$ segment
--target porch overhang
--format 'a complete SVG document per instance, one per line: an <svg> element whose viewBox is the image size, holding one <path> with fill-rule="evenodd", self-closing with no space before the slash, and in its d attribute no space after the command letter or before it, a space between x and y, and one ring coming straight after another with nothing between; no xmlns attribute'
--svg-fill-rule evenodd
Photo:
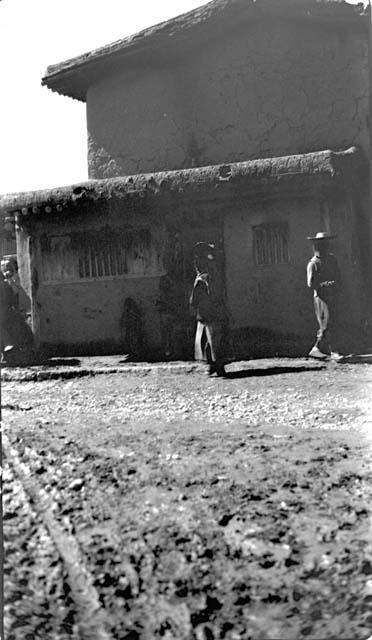
<svg viewBox="0 0 372 640"><path fill-rule="evenodd" d="M89 212L89 204L120 199L130 206L140 207L145 202L158 201L164 199L173 201L209 201L222 200L231 201L237 198L261 197L283 192L299 196L337 188L342 189L362 181L365 167L362 156L354 146L346 150L338 152L327 150L303 154L253 160L193 168L87 181L82 183L44 190L5 195L0 198L0 215L7 216L16 215L20 218L25 218L30 223L41 216L62 216L84 211Z"/></svg>

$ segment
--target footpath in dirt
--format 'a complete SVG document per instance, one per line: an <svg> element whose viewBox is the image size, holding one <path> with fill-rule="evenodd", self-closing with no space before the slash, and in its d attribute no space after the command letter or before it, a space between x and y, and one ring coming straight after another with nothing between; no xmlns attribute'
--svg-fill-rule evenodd
<svg viewBox="0 0 372 640"><path fill-rule="evenodd" d="M209 379L198 366L144 366L124 372L31 382L12 371L3 387L6 469L4 474L6 627L6 640L118 639L123 640L255 640L340 639L366 640L372 633L372 552L370 519L372 436L372 368L369 364L320 365L302 361L273 360L230 365L230 379Z"/></svg>

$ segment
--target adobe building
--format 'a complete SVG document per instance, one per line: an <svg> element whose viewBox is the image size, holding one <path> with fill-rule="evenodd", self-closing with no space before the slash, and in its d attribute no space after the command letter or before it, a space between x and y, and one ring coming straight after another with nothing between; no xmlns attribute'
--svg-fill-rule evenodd
<svg viewBox="0 0 372 640"><path fill-rule="evenodd" d="M128 299L134 301L140 312L146 354L161 352L158 304L161 277L168 273L177 274L175 327L178 332L178 357L191 357L193 324L186 303L193 282L192 247L195 241L215 242L223 255L226 287L236 357L273 353L302 354L310 346L314 331L311 295L305 285L305 267L312 250L305 238L320 230L338 233L335 249L344 273L343 290L348 338L362 336L371 314L371 235L369 185L370 145L369 16L362 5L353 6L337 0L215 0L205 6L103 48L48 68L43 83L54 91L87 103L89 181L80 185L3 197L0 208L16 226L18 259L23 285L28 295L36 345L50 353L92 353L125 349Z"/></svg>

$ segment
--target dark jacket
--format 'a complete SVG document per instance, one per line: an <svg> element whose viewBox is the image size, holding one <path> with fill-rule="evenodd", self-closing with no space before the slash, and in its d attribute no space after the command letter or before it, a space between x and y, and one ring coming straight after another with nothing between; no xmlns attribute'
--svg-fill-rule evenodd
<svg viewBox="0 0 372 640"><path fill-rule="evenodd" d="M213 280L208 272L198 273L195 279L192 293L190 299L190 304L196 310L196 319L206 324L213 322L226 322L227 318L227 311L222 287L217 278Z"/></svg>
<svg viewBox="0 0 372 640"><path fill-rule="evenodd" d="M325 256L321 257L314 255L307 265L307 283L309 288L313 289L315 295L326 300L335 298L340 288L340 273L336 258L331 252Z"/></svg>

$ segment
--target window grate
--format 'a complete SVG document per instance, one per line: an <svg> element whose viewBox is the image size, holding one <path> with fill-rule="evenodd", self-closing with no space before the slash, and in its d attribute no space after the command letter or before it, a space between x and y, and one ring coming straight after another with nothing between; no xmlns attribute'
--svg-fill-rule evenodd
<svg viewBox="0 0 372 640"><path fill-rule="evenodd" d="M43 236L40 243L42 262L43 278L44 282L86 280L120 276L135 276L158 275L162 272L159 255L153 243L149 230L144 229L130 230L117 229L113 230L105 228L94 232L75 232L69 235L49 236Z"/></svg>
<svg viewBox="0 0 372 640"><path fill-rule="evenodd" d="M280 264L289 262L289 241L288 243L289 234L288 225L285 223L270 223L268 224L262 224L253 228L253 245L254 261L257 266Z"/></svg>

